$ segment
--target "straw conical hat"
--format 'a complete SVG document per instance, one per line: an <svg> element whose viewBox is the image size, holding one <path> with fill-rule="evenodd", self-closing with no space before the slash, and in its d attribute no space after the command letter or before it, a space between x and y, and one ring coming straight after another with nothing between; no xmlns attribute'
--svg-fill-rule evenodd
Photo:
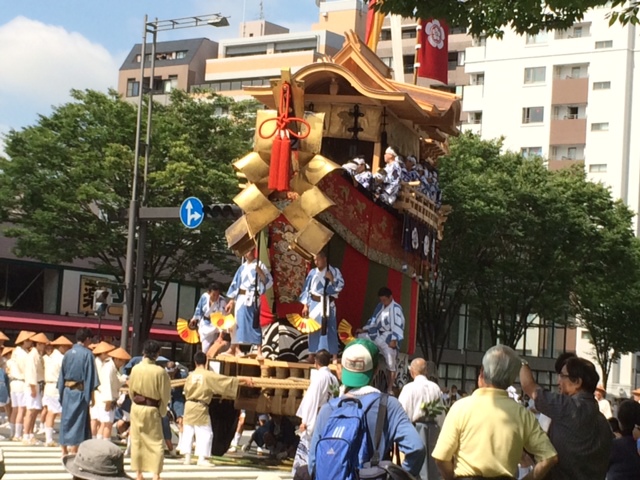
<svg viewBox="0 0 640 480"><path fill-rule="evenodd" d="M96 348L98 344L96 343L92 343L88 345L88 348L93 351Z"/></svg>
<svg viewBox="0 0 640 480"><path fill-rule="evenodd" d="M27 331L22 330L19 334L15 342L16 345L18 345L29 339L35 335L35 332Z"/></svg>
<svg viewBox="0 0 640 480"><path fill-rule="evenodd" d="M99 355L103 353L107 353L115 349L115 346L103 341L101 341L93 350L94 355Z"/></svg>
<svg viewBox="0 0 640 480"><path fill-rule="evenodd" d="M14 347L4 347L1 354L3 357L9 353L10 353L16 348Z"/></svg>
<svg viewBox="0 0 640 480"><path fill-rule="evenodd" d="M119 359L127 361L131 359L131 355L125 350L119 347L109 352L109 356Z"/></svg>
<svg viewBox="0 0 640 480"><path fill-rule="evenodd" d="M0 332L0 341L9 341L9 337L8 337L2 332Z"/></svg>
<svg viewBox="0 0 640 480"><path fill-rule="evenodd" d="M32 341L32 342L37 343L48 344L50 341L48 337L43 333L39 333L28 339Z"/></svg>
<svg viewBox="0 0 640 480"><path fill-rule="evenodd" d="M50 345L55 346L73 346L73 344L68 338L64 336L61 336L56 339L50 343Z"/></svg>

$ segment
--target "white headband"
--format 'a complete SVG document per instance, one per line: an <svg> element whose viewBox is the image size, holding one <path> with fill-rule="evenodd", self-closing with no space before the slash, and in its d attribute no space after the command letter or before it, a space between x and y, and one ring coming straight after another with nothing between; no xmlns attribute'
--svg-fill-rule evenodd
<svg viewBox="0 0 640 480"><path fill-rule="evenodd" d="M385 154L391 154L397 157L397 154L393 148L389 146L385 151Z"/></svg>

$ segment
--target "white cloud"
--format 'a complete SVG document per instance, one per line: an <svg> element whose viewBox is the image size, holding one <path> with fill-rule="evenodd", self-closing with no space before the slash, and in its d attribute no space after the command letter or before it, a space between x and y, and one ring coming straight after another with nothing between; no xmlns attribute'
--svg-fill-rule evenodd
<svg viewBox="0 0 640 480"><path fill-rule="evenodd" d="M94 89L104 91L109 87L116 87L119 63L103 46L91 42L80 34L68 31L61 27L46 24L23 17L17 17L0 27L0 56L2 63L0 70L0 123L16 128L36 122L37 114L48 114L51 105L57 105L69 101L69 89Z"/></svg>

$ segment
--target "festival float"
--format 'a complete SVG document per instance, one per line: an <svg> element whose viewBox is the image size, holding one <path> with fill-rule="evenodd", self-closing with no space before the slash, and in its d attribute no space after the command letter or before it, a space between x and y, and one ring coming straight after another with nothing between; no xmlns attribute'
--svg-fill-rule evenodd
<svg viewBox="0 0 640 480"><path fill-rule="evenodd" d="M436 168L437 158L447 152L447 136L457 135L461 101L454 94L390 80L391 70L352 32L348 32L343 48L332 58L308 65L293 73L283 69L281 78L272 80L270 86L243 89L268 108L257 113L254 150L233 164L240 178L247 180L234 201L245 213L225 231L229 247L238 257L257 247L260 259L272 272L275 286L262 297L260 322L263 327L263 360L220 356L212 360L213 368L226 375L245 375L255 377L254 388L242 388L234 407L262 413L294 415L308 382L311 365L299 361L307 356L307 330L312 327L299 316L302 306L297 300L314 255L324 249L331 265L341 269L346 285L336 301L340 340L344 343L369 319L378 301L377 290L387 285L405 312L405 334L401 349L405 359L416 350L416 328L420 282L437 273L438 250L448 209L424 194L414 184L404 183L393 207L379 203L347 175L341 165L362 154L373 172L384 166L384 150L391 144L403 155L412 155Z"/></svg>

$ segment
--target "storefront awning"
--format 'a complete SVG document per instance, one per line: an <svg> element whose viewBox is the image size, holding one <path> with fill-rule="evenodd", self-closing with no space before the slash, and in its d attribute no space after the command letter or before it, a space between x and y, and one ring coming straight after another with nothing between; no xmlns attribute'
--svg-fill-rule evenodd
<svg viewBox="0 0 640 480"><path fill-rule="evenodd" d="M98 331L98 318L93 316L83 316L73 317L69 316L0 311L0 330L26 330L63 335L75 334L77 328L86 327L91 328L96 335ZM174 326L168 325L151 327L150 338L158 341L173 342L181 341ZM103 320L101 324L101 331L103 336L121 337L121 323L111 320Z"/></svg>

